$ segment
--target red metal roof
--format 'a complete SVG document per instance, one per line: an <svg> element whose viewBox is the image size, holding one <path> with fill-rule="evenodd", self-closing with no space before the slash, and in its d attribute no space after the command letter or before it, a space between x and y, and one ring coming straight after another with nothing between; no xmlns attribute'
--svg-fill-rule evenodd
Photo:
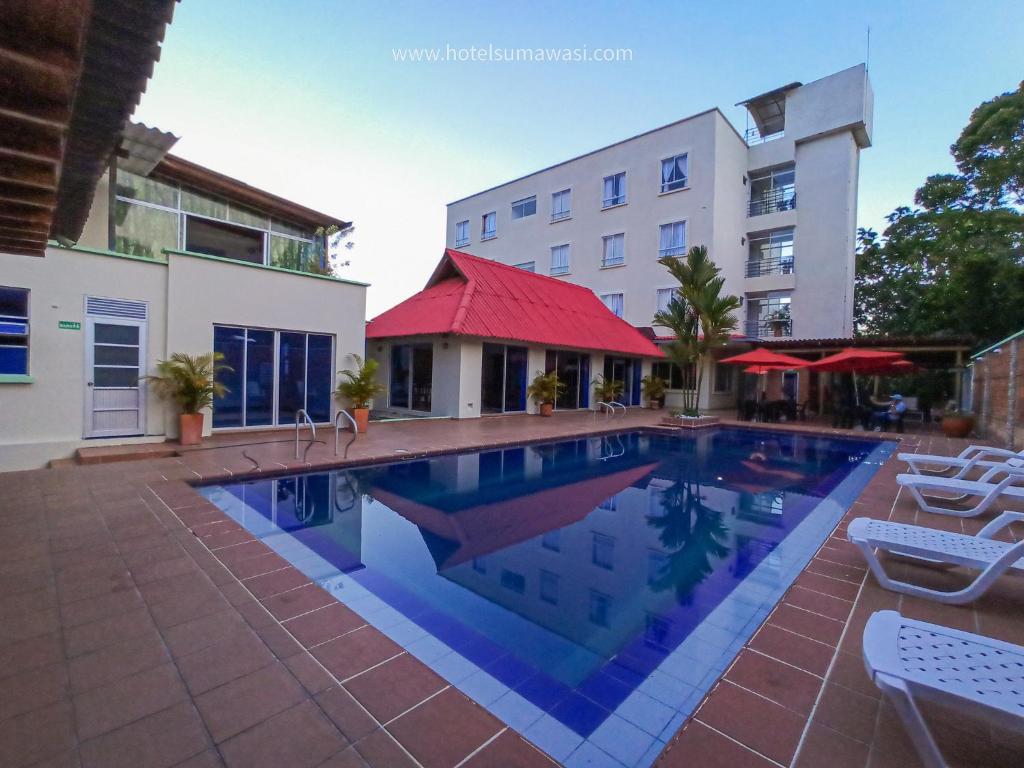
<svg viewBox="0 0 1024 768"><path fill-rule="evenodd" d="M366 330L367 339L450 333L455 335L516 341L570 348L652 357L664 356L658 347L633 326L613 314L593 292L586 288L447 248L441 261L423 290L370 321Z"/></svg>

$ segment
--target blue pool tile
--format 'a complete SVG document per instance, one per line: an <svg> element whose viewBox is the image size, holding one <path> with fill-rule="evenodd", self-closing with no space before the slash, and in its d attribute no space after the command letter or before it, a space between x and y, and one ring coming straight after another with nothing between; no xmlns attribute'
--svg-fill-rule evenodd
<svg viewBox="0 0 1024 768"><path fill-rule="evenodd" d="M706 660L698 660L695 664L695 660L679 651L670 656L659 668L662 673L670 676L688 685L695 686L699 684L707 673Z"/></svg>
<svg viewBox="0 0 1024 768"><path fill-rule="evenodd" d="M641 759L656 739L636 726L613 714L597 728L590 737L590 741L623 763L631 766Z"/></svg>
<svg viewBox="0 0 1024 768"><path fill-rule="evenodd" d="M408 652L429 666L436 661L452 652L450 648L440 641L433 637L427 635L409 644L406 648Z"/></svg>
<svg viewBox="0 0 1024 768"><path fill-rule="evenodd" d="M457 649L461 654L479 666L486 667L505 655L508 651L482 635L478 635L469 642Z"/></svg>
<svg viewBox="0 0 1024 768"><path fill-rule="evenodd" d="M509 726L520 733L524 733L528 727L543 717L545 712L513 691L509 691L489 706L490 711Z"/></svg>
<svg viewBox="0 0 1024 768"><path fill-rule="evenodd" d="M557 761L564 762L583 741L582 737L550 715L546 714L526 729L523 735Z"/></svg>
<svg viewBox="0 0 1024 768"><path fill-rule="evenodd" d="M659 670L655 670L638 688L637 690L676 710L683 707L689 697L693 694L695 687Z"/></svg>
<svg viewBox="0 0 1024 768"><path fill-rule="evenodd" d="M609 710L602 707L578 693L572 693L560 702L550 710L550 714L582 736L587 736L595 730L610 714Z"/></svg>
<svg viewBox="0 0 1024 768"><path fill-rule="evenodd" d="M569 768L629 768L590 742L584 742L563 762Z"/></svg>
<svg viewBox="0 0 1024 768"><path fill-rule="evenodd" d="M479 670L479 668L456 652L452 652L428 664L432 669L451 683L456 684Z"/></svg>
<svg viewBox="0 0 1024 768"><path fill-rule="evenodd" d="M634 688L640 684L645 679L646 675L640 673L626 665L617 658L605 666L605 671L610 675Z"/></svg>
<svg viewBox="0 0 1024 768"><path fill-rule="evenodd" d="M480 705L486 707L508 693L510 689L485 671L480 670L473 673L454 685ZM538 718L541 712L538 708Z"/></svg>
<svg viewBox="0 0 1024 768"><path fill-rule="evenodd" d="M659 735L659 739L666 744L682 726L688 717L692 714L691 710L695 708L704 694L691 699L692 704L687 704L682 712L675 714L664 727Z"/></svg>
<svg viewBox="0 0 1024 768"><path fill-rule="evenodd" d="M486 666L486 670L499 680L510 687L515 687L537 672L535 668L512 655L509 654Z"/></svg>
<svg viewBox="0 0 1024 768"><path fill-rule="evenodd" d="M653 742L645 754L634 764L633 768L648 768L653 765L667 744L663 741L659 740Z"/></svg>
<svg viewBox="0 0 1024 768"><path fill-rule="evenodd" d="M577 690L607 709L614 710L629 694L633 689L607 672L602 670L583 683Z"/></svg>
<svg viewBox="0 0 1024 768"><path fill-rule="evenodd" d="M567 686L552 679L546 674L538 672L515 687L516 692L542 709L549 711L557 704L570 694L571 689Z"/></svg>
<svg viewBox="0 0 1024 768"><path fill-rule="evenodd" d="M399 623L382 630L382 632L392 640L404 648L406 648L412 643L420 639L428 636L426 631L418 625L407 619Z"/></svg>
<svg viewBox="0 0 1024 768"><path fill-rule="evenodd" d="M616 710L616 714L655 737L659 735L666 725L677 712L672 708L641 692L633 692Z"/></svg>

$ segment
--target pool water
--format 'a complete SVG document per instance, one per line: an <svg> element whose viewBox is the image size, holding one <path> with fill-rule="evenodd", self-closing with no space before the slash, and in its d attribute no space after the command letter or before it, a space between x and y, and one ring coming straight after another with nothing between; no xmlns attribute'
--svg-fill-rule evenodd
<svg viewBox="0 0 1024 768"><path fill-rule="evenodd" d="M681 436L642 431L205 487L204 495L388 636L561 762L573 765L648 766L764 619L893 448L891 443L723 428Z"/></svg>

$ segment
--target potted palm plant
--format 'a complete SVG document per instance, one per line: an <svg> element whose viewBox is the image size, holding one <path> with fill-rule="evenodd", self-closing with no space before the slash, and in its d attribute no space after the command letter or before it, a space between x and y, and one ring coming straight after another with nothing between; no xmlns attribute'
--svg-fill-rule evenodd
<svg viewBox="0 0 1024 768"><path fill-rule="evenodd" d="M379 365L378 361L374 359L364 360L360 355L352 354L351 356L355 362L355 368L342 370L339 374L345 379L338 384L336 391L337 399L346 399L350 405L349 411L356 423L359 433L365 433L368 428L370 406L373 398L385 391L384 387L376 381L376 375Z"/></svg>
<svg viewBox="0 0 1024 768"><path fill-rule="evenodd" d="M660 377L652 375L648 375L641 379L641 387L651 409L659 409L664 406L667 383Z"/></svg>
<svg viewBox="0 0 1024 768"><path fill-rule="evenodd" d="M598 402L613 402L618 401L624 390L624 382L613 379L609 379L599 374L594 380L594 395Z"/></svg>
<svg viewBox="0 0 1024 768"><path fill-rule="evenodd" d="M539 406L539 412L541 416L548 417L552 415L554 404L558 396L566 389L566 385L558 379L557 372L553 370L547 374L539 370L527 388L527 395L533 402Z"/></svg>
<svg viewBox="0 0 1024 768"><path fill-rule="evenodd" d="M223 357L222 353L206 353L194 356L183 353L175 353L168 359L157 362L157 374L146 377L159 397L177 402L181 410L179 420L181 445L194 445L202 442L204 418L203 410L212 407L214 398L221 398L229 391L215 379L219 373L233 371L231 367L222 363Z"/></svg>
<svg viewBox="0 0 1024 768"><path fill-rule="evenodd" d="M945 436L951 438L965 438L970 434L974 426L974 414L969 411L960 410L954 407L946 409L941 422L941 427Z"/></svg>

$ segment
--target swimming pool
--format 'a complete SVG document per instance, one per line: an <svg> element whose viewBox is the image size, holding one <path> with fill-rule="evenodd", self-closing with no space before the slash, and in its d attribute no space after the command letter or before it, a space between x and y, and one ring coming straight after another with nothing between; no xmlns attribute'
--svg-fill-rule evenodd
<svg viewBox="0 0 1024 768"><path fill-rule="evenodd" d="M649 765L786 590L893 448L893 443L723 428L682 435L642 431L400 461L395 463L211 486L200 490L210 500L390 638L557 759L571 764Z"/></svg>

